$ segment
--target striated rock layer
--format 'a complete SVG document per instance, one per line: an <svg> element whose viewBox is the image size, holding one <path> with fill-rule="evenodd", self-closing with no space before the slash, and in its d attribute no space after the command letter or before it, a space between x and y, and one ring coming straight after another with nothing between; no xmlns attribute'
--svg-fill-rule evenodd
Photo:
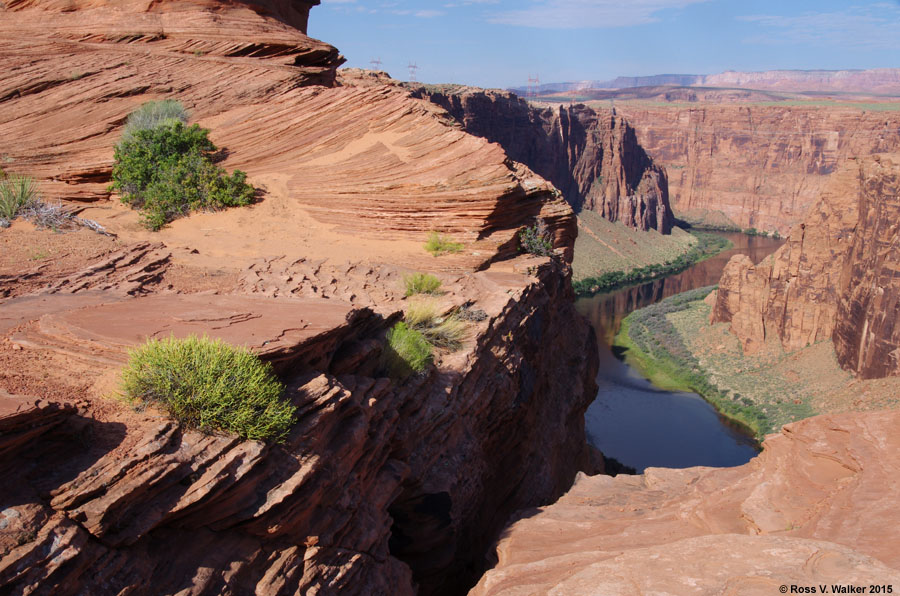
<svg viewBox="0 0 900 596"><path fill-rule="evenodd" d="M10 336L23 358L33 353L89 363L93 370L117 370L126 348L151 335L206 333L249 346L276 364L298 409L298 422L282 446L242 441L232 436L207 436L183 429L154 410L93 416L95 402L45 406L20 396L0 395L0 469L20 480L3 488L0 522L0 582L19 594L121 594L152 584L158 593L287 594L408 594L456 592L475 582L483 553L512 512L525 506L550 502L570 486L576 470L590 465L583 432L583 412L594 394L597 357L593 335L574 310L569 283L552 261L529 259L521 264L535 275L490 270L461 278L453 292L484 313L484 320L470 323L471 336L462 352L445 355L433 369L402 384L374 376L382 344L379 338L392 320L327 297L295 299L258 296L169 295L119 299L115 303L84 306L80 293L54 295L75 307L41 316L42 305ZM377 284L377 272L357 274ZM302 294L306 282L300 278L292 284Z"/></svg>
<svg viewBox="0 0 900 596"><path fill-rule="evenodd" d="M744 466L730 468L648 469L642 476L580 476L566 496L547 508L523 512L505 533L497 548L499 564L485 575L471 594L480 595L549 594L639 594L660 593L684 595L719 594L761 595L778 593L780 586L852 585L865 587L900 583L900 530L891 521L898 507L898 462L900 411L884 411L815 417L785 426L780 434L767 437L762 454Z"/></svg>
<svg viewBox="0 0 900 596"><path fill-rule="evenodd" d="M644 231L652 229L668 235L674 220L669 203L666 170L654 164L637 140L634 129L625 118L606 112L599 112L583 105L537 108L512 93L463 87L422 87L416 93L447 109L469 132L501 145L511 158L523 163L555 185L576 211L586 209L598 212L606 218Z"/></svg>
<svg viewBox="0 0 900 596"><path fill-rule="evenodd" d="M106 205L113 153L127 115L146 100L173 97L184 103L197 123L212 130L211 138L223 151L225 167L243 169L261 193L261 204L219 217L227 223L207 227L230 231L198 237L194 227L176 221L158 237L211 255L246 229L268 229L268 238L245 238L248 253L273 255L272 243L290 243L295 255L333 256L327 245L358 244L367 240L402 240L421 245L431 231L445 232L466 245L465 253L442 261L446 268L469 269L517 254L516 231L541 217L548 223L554 244L570 256L577 228L570 208L554 195L554 188L523 165L511 162L501 148L462 131L445 112L396 85L335 86L335 70L344 60L332 46L310 38L298 30L311 3L188 0L167 2L88 0L73 3L38 0L0 4L0 67L6 74L0 82L0 150L5 170L35 176L44 198L86 202L102 208L88 216L136 240L136 217ZM382 246L368 252L386 259L391 248Z"/></svg>
<svg viewBox="0 0 900 596"><path fill-rule="evenodd" d="M615 107L635 128L638 140L655 162L666 168L672 207L678 216L715 225L731 225L786 234L794 224L799 223L827 186L831 174L849 157L900 150L900 111L873 111L837 106L789 107L750 105L649 106L624 102Z"/></svg>
<svg viewBox="0 0 900 596"><path fill-rule="evenodd" d="M816 342L833 339L841 366L865 379L900 374L900 329L896 328L900 290L896 273L900 265L900 251L897 247L897 219L900 207L900 157L879 155L859 161L850 161L831 177L831 183L802 223L794 228L783 247L755 267L747 257L733 257L724 270L712 315L712 322L730 322L732 331L740 338L746 352L755 352L771 337L777 338L787 350L794 350Z"/></svg>

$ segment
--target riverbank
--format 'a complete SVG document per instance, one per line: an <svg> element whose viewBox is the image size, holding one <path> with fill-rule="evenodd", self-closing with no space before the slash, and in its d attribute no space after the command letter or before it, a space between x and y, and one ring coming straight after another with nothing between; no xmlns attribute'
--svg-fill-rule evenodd
<svg viewBox="0 0 900 596"><path fill-rule="evenodd" d="M602 292L608 292L636 284L648 282L681 272L695 264L731 248L733 244L728 240L717 234L703 231L694 231L688 232L678 229L681 234L686 234L695 240L688 243L684 242L682 251L672 255L664 256L662 260L635 267L604 272L600 274L579 278L577 274L572 286L579 297L588 296ZM578 245L576 241L576 261L578 258ZM647 240L647 242L658 242L657 238Z"/></svg>
<svg viewBox="0 0 900 596"><path fill-rule="evenodd" d="M787 354L777 342L770 342L765 349L751 356L744 355L739 342L728 330L728 324L709 324L710 305L704 300L714 288L707 287L679 294L632 313L625 319L613 343L628 363L661 388L678 391L693 391L702 396L725 417L748 429L759 438L776 431L784 424L819 414L900 406L900 378L860 381L839 367L830 342L822 342Z"/></svg>

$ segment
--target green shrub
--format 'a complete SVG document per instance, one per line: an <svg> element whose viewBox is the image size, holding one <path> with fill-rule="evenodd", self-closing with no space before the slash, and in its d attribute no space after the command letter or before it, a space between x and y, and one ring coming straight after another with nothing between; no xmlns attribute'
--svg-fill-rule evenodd
<svg viewBox="0 0 900 596"><path fill-rule="evenodd" d="M432 231L429 236L428 240L425 245L425 250L432 253L436 257L446 253L457 253L463 251L463 244L461 243L454 242L441 235L437 231Z"/></svg>
<svg viewBox="0 0 900 596"><path fill-rule="evenodd" d="M133 140L136 133L142 130L151 130L165 124L173 124L178 121L185 125L190 117L182 103L176 100L168 99L157 101L150 101L145 103L138 109L128 116L122 136L122 141Z"/></svg>
<svg viewBox="0 0 900 596"><path fill-rule="evenodd" d="M539 256L551 256L554 247L548 238L549 232L543 220L539 220L537 224L531 227L522 229L519 233L520 247L522 251Z"/></svg>
<svg viewBox="0 0 900 596"><path fill-rule="evenodd" d="M217 148L208 138L209 131L195 124L187 128L181 121L168 119L151 128L135 130L131 137L123 140L115 147L112 188L121 192L123 202L141 210L145 226L156 231L169 222L194 210L216 210L228 207L248 205L252 202L254 190L246 181L246 174L238 169L230 176L210 159Z"/></svg>
<svg viewBox="0 0 900 596"><path fill-rule="evenodd" d="M220 340L192 336L184 339L151 340L130 352L128 363L122 374L122 388L127 397L163 405L174 418L186 426L206 432L226 431L253 440L283 440L295 421L295 407L282 399L283 387L274 375L270 367L247 349L230 345Z"/></svg>
<svg viewBox="0 0 900 596"><path fill-rule="evenodd" d="M0 219L8 221L12 220L30 203L36 199L37 192L37 188L34 180L30 177L13 174L0 178Z"/></svg>
<svg viewBox="0 0 900 596"><path fill-rule="evenodd" d="M386 336L387 344L382 356L382 369L392 378L403 379L414 373L422 372L433 360L432 346L419 331L412 329L404 322L398 322L388 332Z"/></svg>
<svg viewBox="0 0 900 596"><path fill-rule="evenodd" d="M406 297L417 294L437 294L441 286L441 281L434 275L422 273L416 273L409 275L403 277L406 289Z"/></svg>

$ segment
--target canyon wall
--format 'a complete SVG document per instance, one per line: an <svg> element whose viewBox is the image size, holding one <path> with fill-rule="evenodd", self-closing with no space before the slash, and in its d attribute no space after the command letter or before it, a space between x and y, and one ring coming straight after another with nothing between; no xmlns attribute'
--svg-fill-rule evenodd
<svg viewBox="0 0 900 596"><path fill-rule="evenodd" d="M595 394L596 347L592 332L574 310L569 284L556 263L540 258L528 265L533 276L491 271L466 276L448 287L454 298L483 313L464 349L402 384L375 376L384 330L395 319L400 297L372 304L387 315L375 315L362 298L352 305L342 299L366 287L395 293L396 272L362 267L343 274L340 285L357 289L336 291L295 264L292 277L280 270L268 279L260 266L249 272L243 293L226 296L174 295L126 296L118 286L101 295L79 292L57 295L55 313L31 297L3 305L32 323L6 337L16 345L20 373L29 353L42 353L70 372L87 366L89 377L116 369L125 358L124 348L160 330L177 334L202 333L253 346L262 358L275 363L299 416L285 443L277 445L188 431L153 409L118 413L101 399L66 399L56 404L0 393L0 468L20 481L4 486L0 530L0 582L22 594L115 594L152 584L156 593L286 594L307 593L373 594L456 593L476 582L484 553L515 509L551 502L569 487L577 469L590 467L583 431L583 412ZM338 272L320 270L323 281ZM93 279L109 274L95 267ZM293 293L315 297L283 299Z"/></svg>
<svg viewBox="0 0 900 596"><path fill-rule="evenodd" d="M393 83L337 83L335 71L342 60L336 49L299 32L308 2L175 0L146 2L24 0L0 5L0 162L4 170L36 177L40 194L102 224L107 235L81 230L56 236L17 219L4 231L0 268L0 470L18 481L0 486L0 586L14 594L214 593L219 594L455 594L477 581L484 554L513 510L553 501L568 487L579 469L594 470L598 459L585 445L582 414L596 393L596 339L574 308L569 269L576 231L574 213L548 182L508 156L500 146L467 133L442 109ZM281 445L189 431L159 409L112 399L128 349L146 338L207 334L249 348L274 365L297 412L297 422ZM107 191L115 144L129 113L147 100L179 98L222 150L224 168L243 168L260 196L251 207L186 216L153 233ZM387 331L408 307L403 277L415 271L437 273L443 284L435 308L464 315L466 335L458 351L436 350L434 364L403 381L379 373ZM522 255L517 231L539 219L549 224L553 257ZM458 254L434 257L422 248L430 231L444 232L464 246ZM53 243L53 257L34 264L22 250Z"/></svg>
<svg viewBox="0 0 900 596"><path fill-rule="evenodd" d="M784 427L780 434L767 437L760 455L741 467L725 468L649 469L641 476L579 476L569 493L550 507L522 512L500 540L497 549L498 563L470 594L474 596L532 594L734 594L758 596L788 591L788 586L897 584L900 580L899 529L888 521L896 516L898 459L900 412L894 410L813 417Z"/></svg>
<svg viewBox="0 0 900 596"><path fill-rule="evenodd" d="M822 104L818 106L741 105L658 106L625 103L616 104L616 111L626 117L636 131L638 140L655 162L666 168L672 208L677 216L693 222L775 231L785 236L794 224L799 223L824 190L837 166L852 157L900 150L900 112Z"/></svg>
<svg viewBox="0 0 900 596"><path fill-rule="evenodd" d="M816 342L833 339L841 366L865 379L899 374L897 351L900 346L900 334L895 328L899 290L895 279L900 257L895 247L897 238L898 180L900 176L900 159L895 155L877 155L861 160L850 160L832 176L820 200L801 223L792 230L785 245L774 254L755 266L747 257L734 256L724 270L712 315L713 322L730 322L732 331L742 340L745 351L755 352L770 338L775 338L787 350L795 350Z"/></svg>
<svg viewBox="0 0 900 596"><path fill-rule="evenodd" d="M539 108L508 92L460 87L429 87L418 88L415 93L445 108L469 132L500 144L511 158L525 164L555 185L576 211L586 209L598 212L606 218L644 231L653 229L667 235L673 224L665 170L654 164L637 140L632 126L622 117L594 110L583 105Z"/></svg>

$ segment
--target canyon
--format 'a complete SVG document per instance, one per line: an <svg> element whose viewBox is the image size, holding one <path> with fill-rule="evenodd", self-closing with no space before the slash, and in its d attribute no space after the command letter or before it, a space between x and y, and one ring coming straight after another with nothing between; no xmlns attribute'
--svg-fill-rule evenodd
<svg viewBox="0 0 900 596"><path fill-rule="evenodd" d="M900 371L896 354L899 336L894 324L897 314L896 270L899 256L896 247L900 158L894 154L849 161L832 178L820 201L803 222L792 231L785 246L770 258L755 266L744 259L736 259L729 263L723 275L712 315L713 321L728 322L747 352L755 352L769 338L776 338L788 352L821 341L833 341L839 362L842 367L865 379L897 375Z"/></svg>
<svg viewBox="0 0 900 596"><path fill-rule="evenodd" d="M424 97L446 109L468 132L499 144L512 159L525 164L558 188L576 212L587 210L597 212L607 219L642 231L655 230L662 234L670 234L674 221L669 201L666 172L651 159L636 138L635 130L627 120L613 113L597 111L583 105L536 108L521 98L507 92L464 87L437 86L417 88L416 95Z"/></svg>
<svg viewBox="0 0 900 596"><path fill-rule="evenodd" d="M896 518L897 411L820 416L785 425L749 464L733 468L647 469L643 475L607 477L603 456L585 443L584 412L597 393L598 349L594 332L574 308L571 266L580 210L655 236L670 233L676 216L789 233L786 245L758 266L739 257L730 261L714 299L713 320L728 323L748 353L775 339L786 349L833 340L841 365L863 378L900 374L897 284L900 156L880 153L899 149L897 113L845 108L730 106L535 106L507 92L452 86L404 85L380 73L342 69L338 48L305 35L313 0L7 0L0 11L0 167L35 178L43 198L102 225L104 235L82 228L59 234L17 219L0 234L0 470L10 481L0 488L0 592L12 594L233 594L478 594L651 592L770 594L786 583L900 584ZM249 348L276 371L298 418L282 444L190 431L157 407L119 400L119 373L131 349L148 339L205 335ZM108 190L115 146L129 113L148 100L177 97L218 146L223 167L244 169L260 195L248 208L191 214L153 233ZM460 350L437 350L432 366L403 380L380 372L386 334L411 306L404 280L412 272L431 272L442 282L437 311L464 317L466 333ZM518 234L542 223L551 256L524 254ZM433 231L462 244L460 252L434 257L422 246ZM485 574L494 545L497 561Z"/></svg>
<svg viewBox="0 0 900 596"><path fill-rule="evenodd" d="M616 102L615 110L626 118L635 129L638 141L652 158L667 170L671 205L675 215L692 223L768 231L786 235L795 224L800 223L827 187L831 174L850 158L900 150L900 111L882 111L877 105L854 104L818 100L812 105L789 105L749 103L718 105L713 103L647 104L640 102Z"/></svg>
<svg viewBox="0 0 900 596"><path fill-rule="evenodd" d="M602 471L603 461L584 441L583 413L596 391L596 342L588 324L574 309L570 279L576 217L557 189L495 144L465 132L447 112L398 85L336 75L343 59L335 48L303 34L312 2L13 0L0 5L0 132L0 163L5 172L33 176L43 199L102 225L102 236L84 227L58 234L18 219L0 233L0 466L8 481L0 491L0 585L10 594L156 593L287 594L457 594L478 581L489 546L514 510L552 502L569 487L577 471ZM118 400L118 374L131 349L149 337L205 335L247 347L273 366L297 410L297 422L281 445L189 431L156 407ZM223 167L244 169L261 196L250 208L192 214L153 234L108 189L114 148L128 114L149 99L178 98L221 149ZM425 270L439 276L444 293L434 299L441 313L467 313L463 348L437 352L434 365L402 382L378 374L386 333L409 306L403 276ZM520 252L518 232L542 220L554 255L539 258ZM463 244L462 251L436 258L422 248L431 231Z"/></svg>

